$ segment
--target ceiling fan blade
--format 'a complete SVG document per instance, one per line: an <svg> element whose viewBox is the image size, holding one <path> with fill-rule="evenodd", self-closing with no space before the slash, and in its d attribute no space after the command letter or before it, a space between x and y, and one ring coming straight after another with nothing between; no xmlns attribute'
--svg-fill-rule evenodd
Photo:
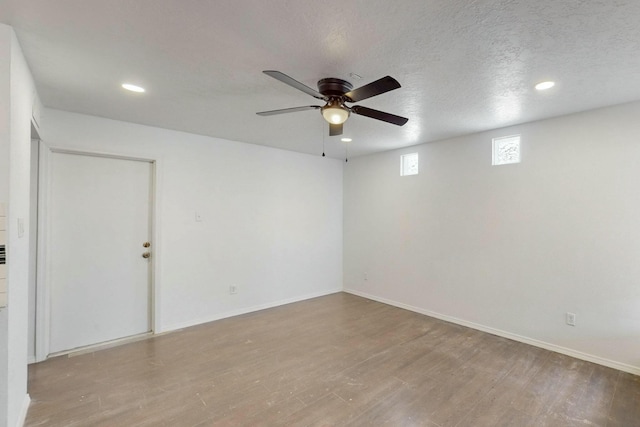
<svg viewBox="0 0 640 427"><path fill-rule="evenodd" d="M256 113L257 115L266 116L281 114L288 113L311 110L315 109L319 109L322 107L318 106L304 106L300 107L296 107L276 110L265 111Z"/></svg>
<svg viewBox="0 0 640 427"><path fill-rule="evenodd" d="M262 72L286 84L310 95L318 99L324 99L323 95L311 88L281 72L272 70L266 70Z"/></svg>
<svg viewBox="0 0 640 427"><path fill-rule="evenodd" d="M400 83L390 76L387 76L361 87L355 89L344 94L351 102L358 102L365 99L382 94L384 93L401 87Z"/></svg>
<svg viewBox="0 0 640 427"><path fill-rule="evenodd" d="M342 135L343 133L343 124L331 124L330 122L329 127L330 125L330 130L329 135L332 136Z"/></svg>
<svg viewBox="0 0 640 427"><path fill-rule="evenodd" d="M351 112L355 114L361 115L383 121L394 124L399 126L403 126L408 120L408 118L406 118L388 113L384 112L361 106L351 106Z"/></svg>

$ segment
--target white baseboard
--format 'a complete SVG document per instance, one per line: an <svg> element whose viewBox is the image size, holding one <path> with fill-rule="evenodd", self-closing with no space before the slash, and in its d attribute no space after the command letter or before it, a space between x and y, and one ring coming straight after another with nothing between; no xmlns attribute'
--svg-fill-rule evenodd
<svg viewBox="0 0 640 427"><path fill-rule="evenodd" d="M342 292L341 288L329 290L290 298L258 305L224 312L209 316L172 325L163 328L159 333L164 333L202 324L222 319L271 308L292 303L314 298L332 294Z"/></svg>
<svg viewBox="0 0 640 427"><path fill-rule="evenodd" d="M72 349L50 354L48 358L56 357L66 355L69 357L73 357L95 352L96 351L102 350L130 343L147 339L153 336L153 332L148 332L118 339L86 346L74 348Z"/></svg>
<svg viewBox="0 0 640 427"><path fill-rule="evenodd" d="M576 358L640 376L640 367L634 366L600 357L531 338L508 332L472 322L402 303L385 298L350 289L344 289L344 292L359 296L404 309L449 322L513 340Z"/></svg>
<svg viewBox="0 0 640 427"><path fill-rule="evenodd" d="M29 394L26 394L23 400L23 404L19 414L18 419L16 426L17 427L23 427L25 423L27 414L30 404L31 400Z"/></svg>

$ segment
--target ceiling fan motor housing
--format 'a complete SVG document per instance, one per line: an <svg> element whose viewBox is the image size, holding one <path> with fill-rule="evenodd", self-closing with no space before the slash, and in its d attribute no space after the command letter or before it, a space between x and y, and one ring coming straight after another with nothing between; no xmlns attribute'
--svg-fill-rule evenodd
<svg viewBox="0 0 640 427"><path fill-rule="evenodd" d="M351 91L353 88L352 84L347 81L341 79L335 78L325 78L318 81L318 91L323 95L327 97L338 97L342 96L346 93Z"/></svg>

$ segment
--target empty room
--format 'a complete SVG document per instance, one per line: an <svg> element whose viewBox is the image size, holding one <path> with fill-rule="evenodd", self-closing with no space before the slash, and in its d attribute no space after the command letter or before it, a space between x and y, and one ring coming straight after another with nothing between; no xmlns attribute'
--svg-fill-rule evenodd
<svg viewBox="0 0 640 427"><path fill-rule="evenodd" d="M0 3L0 427L45 426L425 426L430 427L567 426L640 427L640 79L640 1L600 1L329 1L5 0Z"/></svg>

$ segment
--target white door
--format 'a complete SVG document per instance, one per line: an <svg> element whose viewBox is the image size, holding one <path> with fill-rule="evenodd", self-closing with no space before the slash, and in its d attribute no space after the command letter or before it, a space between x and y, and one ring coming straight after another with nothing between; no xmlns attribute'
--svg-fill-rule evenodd
<svg viewBox="0 0 640 427"><path fill-rule="evenodd" d="M150 228L152 164L148 162L96 156L53 152L51 156L50 241L50 321L49 354L144 333L150 331L150 261L142 257L143 252L151 252L152 247L146 248L142 245L150 240Z"/></svg>

